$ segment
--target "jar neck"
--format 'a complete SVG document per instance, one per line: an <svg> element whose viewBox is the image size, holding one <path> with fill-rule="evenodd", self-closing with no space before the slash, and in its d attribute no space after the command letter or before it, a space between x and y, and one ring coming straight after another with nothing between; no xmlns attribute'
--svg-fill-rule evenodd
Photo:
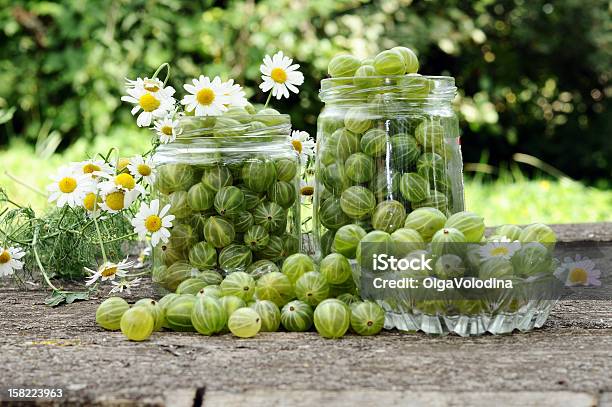
<svg viewBox="0 0 612 407"><path fill-rule="evenodd" d="M338 78L324 79L321 83L320 98L326 105L341 106L354 106L366 103L375 108L379 108L386 111L390 108L415 109L447 108L452 110L452 103L456 95L456 88L454 78L441 76L425 76L410 74L411 75Z"/></svg>
<svg viewBox="0 0 612 407"><path fill-rule="evenodd" d="M293 151L290 142L291 123L288 115L247 115L228 117L183 117L178 120L181 133L173 143L159 145L154 158L157 163L199 163L217 161L224 157L255 156L260 154L268 156L285 156Z"/></svg>

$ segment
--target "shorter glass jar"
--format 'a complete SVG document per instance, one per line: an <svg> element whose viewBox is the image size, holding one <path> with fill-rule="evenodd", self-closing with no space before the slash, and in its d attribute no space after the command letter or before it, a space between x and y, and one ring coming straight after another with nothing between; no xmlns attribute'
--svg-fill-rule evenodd
<svg viewBox="0 0 612 407"><path fill-rule="evenodd" d="M289 115L238 115L221 117L182 117L179 124L183 131L176 141L159 147L153 159L158 169L154 195L160 198L161 205L171 204L170 213L175 216L169 242L158 244L153 254L153 281L173 292L181 282L202 271L215 270L225 273L244 271L256 261L265 260L262 264L281 263L288 255L301 251L299 183L299 159L289 142L291 126Z"/></svg>

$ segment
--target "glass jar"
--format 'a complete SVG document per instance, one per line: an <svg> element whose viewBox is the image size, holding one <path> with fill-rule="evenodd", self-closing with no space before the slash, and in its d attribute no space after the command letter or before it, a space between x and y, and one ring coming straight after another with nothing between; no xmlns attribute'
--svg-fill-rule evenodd
<svg viewBox="0 0 612 407"><path fill-rule="evenodd" d="M322 81L320 95L325 107L318 118L317 149L315 172L316 180L313 215L316 256L318 260L333 251L334 233L344 225L355 223L368 232L375 229L390 233L403 226L405 216L418 207L435 207L447 215L464 210L462 159L459 141L458 121L451 104L456 94L454 79L450 77L428 77L415 74L385 77L330 78Z"/></svg>
<svg viewBox="0 0 612 407"><path fill-rule="evenodd" d="M160 199L160 206L171 204L170 213L175 216L169 242L158 244L153 253L153 281L173 292L181 282L198 273L215 270L223 274L239 271L248 271L249 267L274 267L273 263L280 264L285 257L301 250L299 183L299 159L288 140L291 128L289 115L239 115L230 117L226 114L221 117L183 117L178 121L183 133L172 143L161 145L153 158L158 170L154 194Z"/></svg>

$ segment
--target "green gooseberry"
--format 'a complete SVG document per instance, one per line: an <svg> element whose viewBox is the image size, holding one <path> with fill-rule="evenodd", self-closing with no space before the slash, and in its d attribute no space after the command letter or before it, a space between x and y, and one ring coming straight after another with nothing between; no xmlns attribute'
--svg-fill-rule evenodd
<svg viewBox="0 0 612 407"><path fill-rule="evenodd" d="M346 189L342 194L340 200L340 205L343 212L348 216L354 219L360 219L370 214L374 209L376 204L376 200L373 193L367 188L360 186L353 186Z"/></svg>
<svg viewBox="0 0 612 407"><path fill-rule="evenodd" d="M332 78L341 77L349 77L354 75L357 69L361 66L361 62L355 57L351 55L345 54L335 56L329 63L328 66L328 73Z"/></svg>
<svg viewBox="0 0 612 407"><path fill-rule="evenodd" d="M378 334L384 326L385 318L385 312L381 306L371 301L362 301L351 306L350 323L351 328L358 334L364 336L369 336Z"/></svg>
<svg viewBox="0 0 612 407"><path fill-rule="evenodd" d="M298 299L305 302L311 306L315 306L328 297L329 291L329 284L323 276L318 272L312 271L306 273L299 277L295 283L295 293Z"/></svg>
<svg viewBox="0 0 612 407"><path fill-rule="evenodd" d="M234 186L227 186L221 188L217 193L214 200L214 207L218 214L224 217L233 218L245 209L244 195L240 189Z"/></svg>
<svg viewBox="0 0 612 407"><path fill-rule="evenodd" d="M426 199L420 202L412 202L411 205L412 209L416 209L424 207L430 207L435 208L443 212L446 212L448 208L448 200L445 194L435 190L430 190L428 195Z"/></svg>
<svg viewBox="0 0 612 407"><path fill-rule="evenodd" d="M382 155L386 152L388 138L388 134L383 130L375 128L369 130L361 137L360 144L361 151L366 154L372 157L378 157Z"/></svg>
<svg viewBox="0 0 612 407"><path fill-rule="evenodd" d="M425 99L430 94L434 87L434 82L431 80L421 75L417 74L409 74L399 80L399 85L402 90L403 96L408 99Z"/></svg>
<svg viewBox="0 0 612 407"><path fill-rule="evenodd" d="M332 136L336 138L335 145L335 156L343 162L352 154L356 153L360 151L360 137L356 134L345 128L337 130ZM334 135L338 132L337 136Z"/></svg>
<svg viewBox="0 0 612 407"><path fill-rule="evenodd" d="M204 227L204 235L207 241L217 248L222 248L229 245L235 239L235 231L232 223L221 217L217 216L211 216L206 221Z"/></svg>
<svg viewBox="0 0 612 407"><path fill-rule="evenodd" d="M264 192L268 190L275 181L277 176L275 164L272 160L260 159L253 159L244 164L242 171L242 176L245 186L255 192Z"/></svg>
<svg viewBox="0 0 612 407"><path fill-rule="evenodd" d="M120 322L123 315L130 307L125 299L118 297L110 297L101 303L97 308L95 318L98 325L107 330L115 331L120 329Z"/></svg>
<svg viewBox="0 0 612 407"><path fill-rule="evenodd" d="M234 295L240 298L246 302L250 301L252 299L255 292L255 281L252 276L244 272L234 272L227 275L220 285L221 291L223 296L230 295Z"/></svg>
<svg viewBox="0 0 612 407"><path fill-rule="evenodd" d="M350 259L355 258L358 245L361 240L367 233L361 226L354 224L348 224L350 225L345 225L338 229L334 236L333 243L333 247L336 252Z"/></svg>
<svg viewBox="0 0 612 407"><path fill-rule="evenodd" d="M264 202L257 206L254 211L253 214L255 224L263 226L268 232L275 233L284 230L287 222L287 213L282 207L274 202Z"/></svg>
<svg viewBox="0 0 612 407"><path fill-rule="evenodd" d="M201 334L209 336L223 331L228 321L228 316L224 307L219 299L211 296L199 296L195 302L192 309L191 318L192 324L196 331Z"/></svg>
<svg viewBox="0 0 612 407"><path fill-rule="evenodd" d="M405 133L393 135L390 140L392 162L396 169L407 169L412 167L417 161L421 155L421 150L415 138Z"/></svg>
<svg viewBox="0 0 612 407"><path fill-rule="evenodd" d="M254 219L253 215L249 212L245 211L240 211L233 219L234 228L236 233L245 233L250 227L254 225Z"/></svg>
<svg viewBox="0 0 612 407"><path fill-rule="evenodd" d="M467 241L463 233L457 229L453 228L446 228L446 227L439 230L432 236L431 243L431 250L434 255L435 256L439 257L445 254L453 254L459 256L465 255L467 248Z"/></svg>
<svg viewBox="0 0 612 407"><path fill-rule="evenodd" d="M400 183L400 191L403 197L407 200L411 202L419 202L424 201L427 197L430 191L429 184L427 180L417 173L411 172L413 173L406 173L402 175Z"/></svg>
<svg viewBox="0 0 612 407"><path fill-rule="evenodd" d="M349 307L341 301L336 299L326 299L317 306L314 312L314 324L317 331L322 337L333 339L342 337L347 331L350 325L350 316L351 312Z"/></svg>
<svg viewBox="0 0 612 407"><path fill-rule="evenodd" d="M282 265L281 270L283 274L287 276L292 284L293 284L304 274L308 272L316 270L315 264L312 258L305 254L301 253L297 253L289 256L285 259Z"/></svg>
<svg viewBox="0 0 612 407"><path fill-rule="evenodd" d="M278 181L273 184L268 194L270 200L276 203L282 207L286 209L292 206L296 201L297 193L295 187L291 183L283 181Z"/></svg>
<svg viewBox="0 0 612 407"><path fill-rule="evenodd" d="M321 175L322 181L326 189L333 194L338 195L350 185L350 182L347 176L346 171L344 165L338 163L334 163L329 165L322 170Z"/></svg>
<svg viewBox="0 0 612 407"><path fill-rule="evenodd" d="M401 178L399 173L395 172L389 173L385 171L377 173L369 186L378 201L383 201L389 199L397 199L398 197Z"/></svg>
<svg viewBox="0 0 612 407"><path fill-rule="evenodd" d="M296 160L288 158L280 158L274 162L276 170L278 180L290 183L294 181L297 173L298 167Z"/></svg>
<svg viewBox="0 0 612 407"><path fill-rule="evenodd" d="M278 271L272 271L262 275L258 280L257 279L255 292L258 299L271 301L280 307L281 307L295 297L293 289L293 285L288 276Z"/></svg>
<svg viewBox="0 0 612 407"><path fill-rule="evenodd" d="M434 208L424 207L422 208L418 208L407 215L404 225L405 228L410 228L416 230L422 237L424 241L429 242L434 234L439 230L443 228L447 219L445 215L439 210Z"/></svg>
<svg viewBox="0 0 612 407"><path fill-rule="evenodd" d="M418 173L427 180L434 180L437 178L442 178L446 168L446 163L444 159L438 154L429 152L424 152L418 159L416 164Z"/></svg>
<svg viewBox="0 0 612 407"><path fill-rule="evenodd" d="M364 64L362 61L362 65L355 71L353 79L353 83L355 86L363 89L372 88L380 85L381 83L380 79L375 77L378 75L375 69L372 64Z"/></svg>
<svg viewBox="0 0 612 407"><path fill-rule="evenodd" d="M347 279L352 278L352 268L347 258L339 253L331 253L322 259L320 264L319 271L320 273L327 282L331 284L340 284L346 281Z"/></svg>
<svg viewBox="0 0 612 407"><path fill-rule="evenodd" d="M283 257L285 252L285 248L283 239L279 236L274 235L270 235L269 243L261 250L256 253L259 259L266 259L274 261L278 260Z"/></svg>
<svg viewBox="0 0 612 407"><path fill-rule="evenodd" d="M368 155L363 153L355 153L348 157L345 163L346 176L353 181L360 183L364 183L370 181L374 175L374 159Z"/></svg>
<svg viewBox="0 0 612 407"><path fill-rule="evenodd" d="M401 75L406 73L406 66L404 61L404 57L401 53L396 50L386 50L379 53L374 59L374 67L376 71L379 75Z"/></svg>
<svg viewBox="0 0 612 407"><path fill-rule="evenodd" d="M519 240L522 230L522 228L516 225L507 224L509 225L503 225L498 227L495 232L496 235L505 237L512 241Z"/></svg>
<svg viewBox="0 0 612 407"><path fill-rule="evenodd" d="M372 216L372 226L377 230L381 230L390 233L402 227L404 224L406 216L406 211L403 204L395 200L388 200L382 202L377 205Z"/></svg>
<svg viewBox="0 0 612 407"><path fill-rule="evenodd" d="M213 166L205 169L203 173L201 181L204 186L209 189L215 192L219 191L223 187L232 185L233 179L231 172L229 168L225 166Z"/></svg>
<svg viewBox="0 0 612 407"><path fill-rule="evenodd" d="M218 260L220 268L226 272L242 271L246 269L246 267L252 263L252 253L249 247L239 244L231 244L223 248L219 253Z"/></svg>
<svg viewBox="0 0 612 407"><path fill-rule="evenodd" d="M215 192L207 188L203 183L197 183L190 188L187 194L187 201L189 208L193 211L199 212L209 210L213 205L215 196Z"/></svg>
<svg viewBox="0 0 612 407"><path fill-rule="evenodd" d="M169 194L176 191L186 191L196 182L195 172L192 166L185 164L165 164L157 168L158 174L156 184L157 189L164 194Z"/></svg>
<svg viewBox="0 0 612 407"><path fill-rule="evenodd" d="M255 251L260 250L267 246L270 237L268 231L263 226L259 225L253 225L248 229L244 235L244 241L246 246L250 249Z"/></svg>
<svg viewBox="0 0 612 407"><path fill-rule="evenodd" d="M193 307L196 301L196 296L187 294L180 295L165 306L166 311L165 314L166 322L169 328L175 331L183 332L194 331L194 330L191 320L191 315Z"/></svg>
<svg viewBox="0 0 612 407"><path fill-rule="evenodd" d="M329 198L321 203L318 213L318 217L322 225L329 229L337 229L346 224L350 223L350 218L346 215L342 209L340 199L338 198Z"/></svg>
<svg viewBox="0 0 612 407"><path fill-rule="evenodd" d="M175 191L168 196L168 202L171 206L170 207L169 213L173 215L178 219L183 219L189 217L192 213L191 207L189 206L188 195L187 191Z"/></svg>
<svg viewBox="0 0 612 407"><path fill-rule="evenodd" d="M304 332L309 330L313 323L314 314L311 305L299 300L294 300L284 305L281 311L281 323L286 330L290 332Z"/></svg>
<svg viewBox="0 0 612 407"><path fill-rule="evenodd" d="M414 51L407 47L399 46L394 47L390 50L399 52L402 57L404 64L405 69L405 73L412 74L416 73L419 68L419 62L417 57Z"/></svg>
<svg viewBox="0 0 612 407"><path fill-rule="evenodd" d="M279 329L281 322L281 314L278 306L274 302L266 300L257 300L249 307L257 312L261 318L261 332L275 332Z"/></svg>
<svg viewBox="0 0 612 407"><path fill-rule="evenodd" d="M467 211L463 211L451 215L447 220L445 224L445 228L455 228L461 231L464 235L467 241L471 243L477 243L481 241L484 236L485 230L484 218L475 213Z"/></svg>
<svg viewBox="0 0 612 407"><path fill-rule="evenodd" d="M246 307L246 303L240 298L233 295L228 295L219 298L219 301L224 309L228 318L233 314L233 312L240 308Z"/></svg>
<svg viewBox="0 0 612 407"><path fill-rule="evenodd" d="M418 125L415 131L415 137L419 144L423 149L425 151L443 153L445 144L444 133L444 128L439 123L431 121L424 121Z"/></svg>
<svg viewBox="0 0 612 407"><path fill-rule="evenodd" d="M228 323L228 327L231 333L240 338L248 338L253 337L261 330L261 317L256 311L250 308L244 307L236 310L229 318Z"/></svg>
<svg viewBox="0 0 612 407"><path fill-rule="evenodd" d="M120 328L123 334L131 341L143 341L149 338L153 332L155 323L154 318L146 307L133 307L133 308L126 310L123 314L120 321Z"/></svg>
<svg viewBox="0 0 612 407"><path fill-rule="evenodd" d="M356 106L348 109L345 115L344 120L344 124L346 129L356 134L361 134L365 132L372 126L372 122L370 113L368 109L364 107L360 106Z"/></svg>
<svg viewBox="0 0 612 407"><path fill-rule="evenodd" d="M442 254L436 261L434 268L434 272L436 277L442 279L448 279L459 278L464 276L466 268L461 257L454 254Z"/></svg>

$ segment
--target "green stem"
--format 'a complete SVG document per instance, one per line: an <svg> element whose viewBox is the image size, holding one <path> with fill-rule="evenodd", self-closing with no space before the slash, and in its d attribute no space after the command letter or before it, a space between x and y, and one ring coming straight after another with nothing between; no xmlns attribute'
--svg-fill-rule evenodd
<svg viewBox="0 0 612 407"><path fill-rule="evenodd" d="M167 70L166 76L164 81L163 82L164 88L170 76L170 64L165 62L159 66L155 72L152 77L153 79L157 77L157 76L163 68L166 68Z"/></svg>
<svg viewBox="0 0 612 407"><path fill-rule="evenodd" d="M100 246L103 258L104 263L108 263L108 259L106 253L106 252L100 231L99 225L97 220L97 216L94 215L93 217L94 225L95 223L96 232ZM98 192L96 195L96 199L94 205L94 214L97 209L97 205L99 194Z"/></svg>
<svg viewBox="0 0 612 407"><path fill-rule="evenodd" d="M59 290L50 280L44 268L40 259L36 245L37 244L38 232L39 232L38 228L36 228L34 234L33 242L32 245L32 249L38 266L45 280L49 287L53 289L55 291L59 291Z"/></svg>
<svg viewBox="0 0 612 407"><path fill-rule="evenodd" d="M266 101L264 105L264 109L266 109L271 99L272 93L271 89Z"/></svg>
<svg viewBox="0 0 612 407"><path fill-rule="evenodd" d="M48 195L41 191L37 188L27 184L23 182L16 177L11 174L7 171L5 171L5 175L9 178L15 182L36 193L42 196L47 197L47 196ZM23 207L19 205L18 205L11 201L7 199L7 201L21 208Z"/></svg>
<svg viewBox="0 0 612 407"><path fill-rule="evenodd" d="M110 243L128 238L130 238L137 235L137 233L131 233L129 234L128 234L105 241L105 243ZM96 244L99 244L99 242L96 242Z"/></svg>

